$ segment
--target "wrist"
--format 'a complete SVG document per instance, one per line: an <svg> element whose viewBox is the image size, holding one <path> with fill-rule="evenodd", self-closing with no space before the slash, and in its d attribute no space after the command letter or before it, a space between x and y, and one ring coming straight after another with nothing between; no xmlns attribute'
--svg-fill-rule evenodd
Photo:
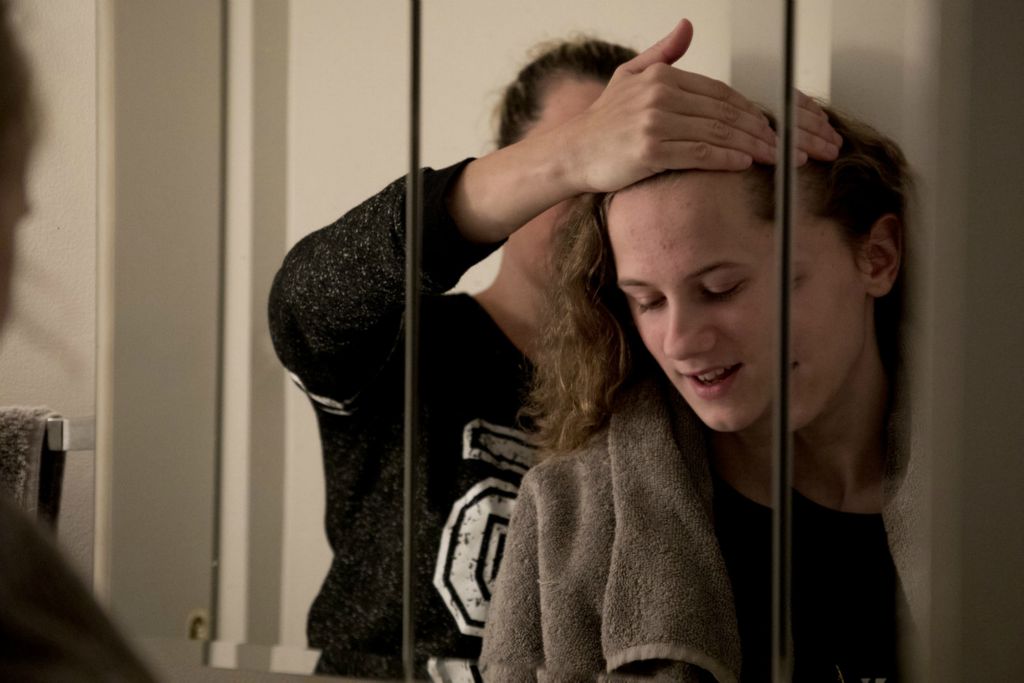
<svg viewBox="0 0 1024 683"><path fill-rule="evenodd" d="M501 241L536 216L562 201L581 193L571 152L571 140L562 135L562 131L542 131L478 159L467 165L447 196L448 208L460 231L468 241L484 243Z"/></svg>
<svg viewBox="0 0 1024 683"><path fill-rule="evenodd" d="M538 136L536 142L545 155L543 162L540 166L545 174L545 182L552 190L552 194L557 196L552 205L558 202L593 190L587 182L583 161L587 148L587 136L580 131L580 122L574 120Z"/></svg>

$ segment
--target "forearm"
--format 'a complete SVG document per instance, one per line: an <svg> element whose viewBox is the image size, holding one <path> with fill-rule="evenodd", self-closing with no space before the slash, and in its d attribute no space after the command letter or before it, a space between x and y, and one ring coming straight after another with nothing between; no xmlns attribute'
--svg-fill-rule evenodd
<svg viewBox="0 0 1024 683"><path fill-rule="evenodd" d="M463 237L473 243L491 243L501 241L533 218L559 202L586 191L573 177L570 147L565 128L533 134L520 141L471 162L453 186L447 199L449 211Z"/></svg>
<svg viewBox="0 0 1024 683"><path fill-rule="evenodd" d="M405 285L405 179L399 179L330 225L306 236L291 249L275 279L269 302L270 329L275 348L284 365L301 378L309 390L341 401L352 397L372 378L396 347L404 307ZM461 237L447 212L444 199L462 168L460 164L440 171L424 170L424 222L423 289L437 294L453 286L467 268L487 255L496 245L473 245Z"/></svg>

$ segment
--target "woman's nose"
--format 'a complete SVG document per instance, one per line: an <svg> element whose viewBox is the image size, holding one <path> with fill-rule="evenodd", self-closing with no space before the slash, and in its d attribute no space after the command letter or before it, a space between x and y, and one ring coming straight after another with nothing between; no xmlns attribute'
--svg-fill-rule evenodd
<svg viewBox="0 0 1024 683"><path fill-rule="evenodd" d="M674 360L684 360L702 355L712 350L716 341L716 334L713 327L705 317L681 311L673 315L664 339L663 349L666 356Z"/></svg>

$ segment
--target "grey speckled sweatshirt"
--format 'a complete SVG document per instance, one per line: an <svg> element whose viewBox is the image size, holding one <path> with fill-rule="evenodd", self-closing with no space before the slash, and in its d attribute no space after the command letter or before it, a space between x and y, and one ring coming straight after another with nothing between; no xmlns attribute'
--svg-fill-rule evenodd
<svg viewBox="0 0 1024 683"><path fill-rule="evenodd" d="M332 224L302 239L288 254L276 278L269 302L271 333L279 357L313 402L322 441L327 495L326 530L335 558L308 616L309 646L322 650L319 672L364 677L401 677L401 625L403 362L402 318L404 309L405 183L401 178ZM472 245L461 238L446 208L445 193L467 162L439 171L425 170L421 405L422 442L417 499L417 675L457 681L477 678L475 667L492 587L503 553L505 531L522 475L532 461L533 450L514 424L532 369L475 300L465 295L442 296L467 269L499 246Z"/></svg>

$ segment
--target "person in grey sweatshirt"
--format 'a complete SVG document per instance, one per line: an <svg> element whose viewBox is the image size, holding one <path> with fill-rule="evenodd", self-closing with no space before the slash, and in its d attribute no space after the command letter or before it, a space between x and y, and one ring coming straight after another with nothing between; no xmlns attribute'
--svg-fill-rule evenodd
<svg viewBox="0 0 1024 683"><path fill-rule="evenodd" d="M485 633L481 660L486 680L583 680L605 675L642 675L690 681L769 680L771 638L771 450L776 286L773 168L759 165L742 172L668 172L616 192L583 197L557 240L555 262L558 274L529 410L540 429L536 439L548 455L523 478ZM796 681L895 680L900 673L900 632L912 632L922 607L915 535L919 478L907 444L910 422L902 396L900 349L909 173L900 149L875 130L827 108L824 113L844 141L835 161L813 160L798 170L799 201L794 225L790 424L794 437L793 639Z"/></svg>

